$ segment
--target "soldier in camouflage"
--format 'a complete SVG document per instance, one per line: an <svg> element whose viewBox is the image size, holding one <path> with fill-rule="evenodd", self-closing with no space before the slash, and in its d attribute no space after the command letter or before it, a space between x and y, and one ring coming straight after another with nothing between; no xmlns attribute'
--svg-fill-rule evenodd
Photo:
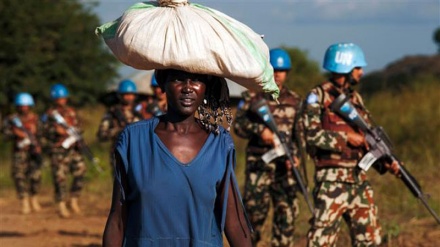
<svg viewBox="0 0 440 247"><path fill-rule="evenodd" d="M37 115L31 109L35 104L32 96L28 93L20 93L16 95L14 102L17 112L6 117L3 127L3 133L5 137L13 140L13 153L11 174L13 179L18 197L21 201L22 206L21 210L23 214L30 214L31 208L36 212L40 211L41 207L38 201L37 196L41 181L41 167L42 163L41 148L39 141L41 134L41 125Z"/></svg>
<svg viewBox="0 0 440 247"><path fill-rule="evenodd" d="M244 103L240 104L234 126L235 133L240 137L249 139L246 151L246 177L244 199L245 206L255 231L253 238L254 246L261 240L261 232L268 213L271 200L273 204L274 213L271 246L293 246L294 238L294 222L299 212L296 194L296 183L291 172L291 165L286 156L263 158L266 153L274 148L281 148L278 138L250 108L252 104L262 97L267 99L269 107L279 129L288 140L292 140L290 147L296 162L299 154L294 132L295 120L300 105L301 99L296 93L283 86L287 77L287 73L291 68L290 58L286 51L279 49L271 49L270 54L270 61L274 69L274 78L280 90L279 104L267 95L244 92Z"/></svg>
<svg viewBox="0 0 440 247"><path fill-rule="evenodd" d="M159 86L156 80L155 76L154 72L151 78L151 87L154 93L153 98L151 98L147 100L142 102L136 106L136 110L140 112L142 114L143 118L144 119L148 119L154 116L159 116L165 113L166 113L167 104L167 100L166 95Z"/></svg>
<svg viewBox="0 0 440 247"><path fill-rule="evenodd" d="M78 142L59 121L59 116L64 119L67 125L76 129L78 133L81 133L80 123L76 111L71 107L67 105L69 93L66 87L62 84L56 84L51 87L50 93L54 104L46 111L44 125L45 136L47 140L50 151L52 176L55 189L55 199L58 204L60 216L64 218L70 217L70 213L67 207L67 191L68 173L70 172L73 178L70 190L70 198L69 205L73 212L77 214L82 212L77 202L84 184L84 177L86 173L86 165L83 157L79 150Z"/></svg>
<svg viewBox="0 0 440 247"><path fill-rule="evenodd" d="M315 163L315 187L313 193L315 205L314 216L311 222L311 227L308 233L308 246L335 246L342 219L346 221L349 226L353 246L378 246L381 242L380 227L377 217L377 208L373 199L373 191L365 172L357 166L358 161L362 158L368 148L363 133L359 130L353 127L331 110L330 106L337 96L342 93L350 96L350 101L365 120L370 124L370 115L364 106L361 96L351 86L358 84L363 72L362 67L367 65L362 51L357 45L350 43L339 43L329 47L326 52L323 67L331 73L330 79L311 90L306 99L304 114L303 118L306 131L308 150Z"/></svg>
<svg viewBox="0 0 440 247"><path fill-rule="evenodd" d="M112 174L114 174L113 165L113 148L117 140L119 134L128 124L142 120L142 114L135 109L135 102L137 94L137 89L136 85L133 81L126 79L119 83L117 91L118 95L119 103L110 107L105 114L100 123L99 128L97 134L98 140L102 142L111 141L110 159L111 163L112 170Z"/></svg>

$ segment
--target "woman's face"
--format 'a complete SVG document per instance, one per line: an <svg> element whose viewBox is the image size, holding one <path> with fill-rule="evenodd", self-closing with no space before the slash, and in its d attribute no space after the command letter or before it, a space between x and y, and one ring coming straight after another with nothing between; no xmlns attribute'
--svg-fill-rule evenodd
<svg viewBox="0 0 440 247"><path fill-rule="evenodd" d="M206 88L207 76L203 75L189 73L182 71L173 71L168 74L165 85L165 91L167 96L169 111L172 110L179 114L184 115L193 115L197 109L203 102L204 97Z"/></svg>

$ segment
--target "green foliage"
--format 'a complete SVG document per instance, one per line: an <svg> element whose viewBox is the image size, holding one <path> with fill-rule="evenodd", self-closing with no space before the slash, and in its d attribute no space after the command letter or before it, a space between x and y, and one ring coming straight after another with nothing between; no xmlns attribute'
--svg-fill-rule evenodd
<svg viewBox="0 0 440 247"><path fill-rule="evenodd" d="M21 91L27 91L35 96L39 107L49 99L49 89L52 84L60 82L67 86L71 94L71 101L75 104L87 104L96 102L96 95L106 90L106 85L117 73L117 60L106 50L101 41L94 33L95 27L99 26L99 19L91 10L92 5L83 3L78 0L50 0L28 1L0 0L0 23L2 35L0 42L0 88L2 93L0 103L5 104L6 99Z"/></svg>
<svg viewBox="0 0 440 247"><path fill-rule="evenodd" d="M287 80L285 84L288 88L298 93L304 97L313 86L316 85L324 80L324 77L320 70L319 64L315 61L311 60L308 56L307 51L301 50L298 48L291 48L283 47L289 54L291 59L292 67L291 71L289 72Z"/></svg>
<svg viewBox="0 0 440 247"><path fill-rule="evenodd" d="M440 53L440 27L438 27L434 32L433 39L434 41L438 47L438 53Z"/></svg>
<svg viewBox="0 0 440 247"><path fill-rule="evenodd" d="M440 71L440 54L437 55L427 56L426 55L410 56L405 57L388 65L384 70L369 74L364 77L360 85L360 89L363 95L372 95L376 93L385 91L397 93L408 88L415 88L422 84L431 83L439 85ZM422 79L424 78L432 78L430 79Z"/></svg>

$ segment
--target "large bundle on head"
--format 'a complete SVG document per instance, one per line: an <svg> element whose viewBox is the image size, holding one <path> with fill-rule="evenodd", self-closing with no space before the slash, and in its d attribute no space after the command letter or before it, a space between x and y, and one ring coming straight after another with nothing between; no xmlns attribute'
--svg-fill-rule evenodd
<svg viewBox="0 0 440 247"><path fill-rule="evenodd" d="M118 59L124 63L137 69L145 70L158 69L176 69L199 74L208 74L228 78L251 90L269 92L276 98L279 91L273 79L273 69L269 62L269 49L260 36L242 23L218 11L198 4L190 3L185 0L160 0L156 2L139 3L132 6L117 20L103 25L96 30L97 34L102 35L106 43Z"/></svg>

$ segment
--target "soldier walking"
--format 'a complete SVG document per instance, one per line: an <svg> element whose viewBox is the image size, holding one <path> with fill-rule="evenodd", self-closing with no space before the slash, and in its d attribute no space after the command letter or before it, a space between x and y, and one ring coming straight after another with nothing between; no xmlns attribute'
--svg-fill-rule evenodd
<svg viewBox="0 0 440 247"><path fill-rule="evenodd" d="M308 246L335 246L342 219L346 221L350 229L353 246L378 246L381 242L380 227L377 217L377 208L373 198L373 190L367 178L367 174L356 165L368 149L364 135L361 131L353 127L335 112L331 110L331 103L342 93L349 96L351 102L364 120L370 124L370 115L363 103L361 96L353 89L354 85L358 84L363 74L363 69L367 64L363 52L360 47L352 43L339 43L330 46L325 53L323 67L331 73L329 80L313 88L306 98L306 105L304 113L304 122L309 153L315 161L315 187L313 193L315 205L314 214L308 234ZM397 164L385 165L395 170Z"/></svg>
<svg viewBox="0 0 440 247"><path fill-rule="evenodd" d="M297 163L299 154L294 133L296 115L299 109L301 100L300 96L283 85L291 68L291 62L288 53L281 49L271 49L270 54L270 62L274 69L274 78L280 90L279 104L269 96L261 93L244 92L244 104L239 107L234 127L235 134L249 140L246 150L246 177L244 197L244 203L255 231L252 244L256 245L261 239L261 232L268 213L271 200L274 208L274 215L272 227L272 246L293 246L294 238L294 222L299 212L296 191L296 183L290 170L292 165L285 156L273 157L263 160L264 155L269 151L279 146L279 140L276 136L255 113L250 110L252 104L263 97L267 100L271 112L280 131L285 136L286 140L292 140L290 148Z"/></svg>
<svg viewBox="0 0 440 247"><path fill-rule="evenodd" d="M137 89L136 84L132 81L127 79L120 82L117 91L119 103L109 107L109 108L101 120L97 134L98 140L102 142L111 141L110 160L111 160L112 174L114 174L113 165L113 149L116 142L119 134L128 124L142 120L142 116L139 112L135 110L135 102L137 94Z"/></svg>
<svg viewBox="0 0 440 247"><path fill-rule="evenodd" d="M84 178L86 171L86 165L83 157L79 149L78 139L70 133L69 129L72 128L78 133L82 133L77 113L74 108L67 105L69 93L66 87L62 84L55 84L50 88L50 93L53 104L46 112L46 120L44 124L45 135L50 149L51 165L53 181L55 189L55 199L58 204L59 212L60 216L64 218L70 217L70 213L67 207L68 205L75 214L80 214L81 210L78 203L78 199L84 184ZM68 173L70 172L73 177L70 192L70 200L68 200L67 189ZM61 124L63 120L66 124Z"/></svg>
<svg viewBox="0 0 440 247"><path fill-rule="evenodd" d="M5 137L13 140L13 146L12 153L13 153L11 174L13 179L18 197L21 201L21 213L28 214L33 210L36 212L40 211L41 209L37 196L41 182L41 168L42 164L41 147L39 141L41 134L41 126L38 115L31 110L35 104L32 96L28 93L20 93L15 96L14 104L16 108L16 112L6 117L2 131Z"/></svg>

